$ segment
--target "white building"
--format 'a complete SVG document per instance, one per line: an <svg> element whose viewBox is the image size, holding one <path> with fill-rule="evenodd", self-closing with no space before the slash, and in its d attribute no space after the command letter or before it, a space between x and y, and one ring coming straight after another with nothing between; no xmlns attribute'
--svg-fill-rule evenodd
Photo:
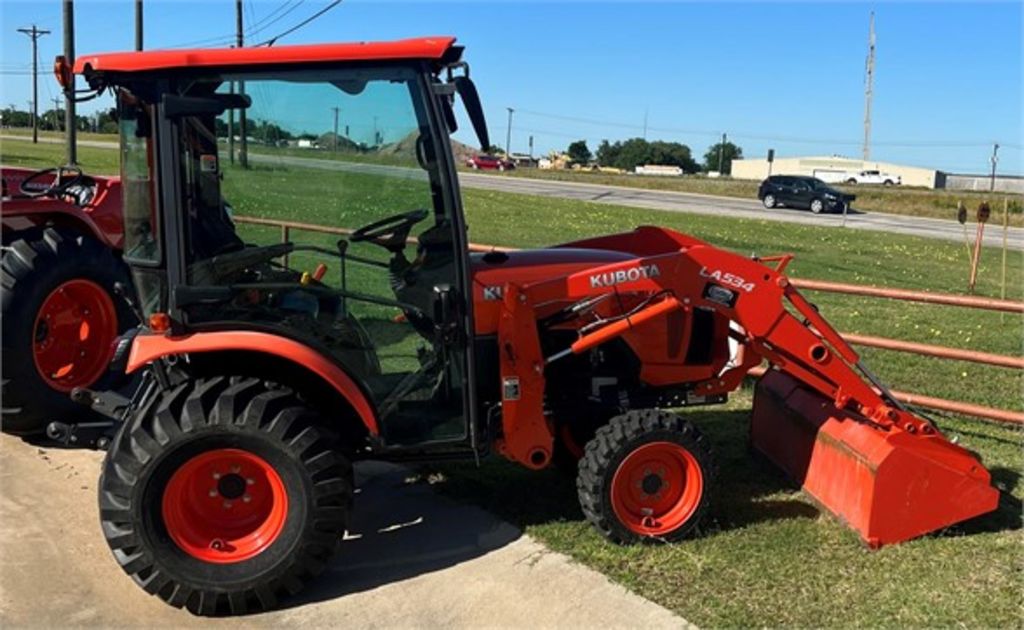
<svg viewBox="0 0 1024 630"><path fill-rule="evenodd" d="M900 176L903 185L908 186L932 188L944 188L946 184L946 174L939 170L883 162L869 161L839 157L814 156L808 157L776 158L771 165L770 174L777 175L800 175L813 176L830 181L842 180L842 174L854 174L864 170L876 170ZM732 177L740 179L762 180L769 175L769 164L766 158L732 159Z"/></svg>

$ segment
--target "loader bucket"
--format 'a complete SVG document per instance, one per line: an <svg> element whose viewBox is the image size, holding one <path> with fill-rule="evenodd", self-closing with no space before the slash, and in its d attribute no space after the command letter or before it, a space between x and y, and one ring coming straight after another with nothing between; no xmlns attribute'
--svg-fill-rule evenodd
<svg viewBox="0 0 1024 630"><path fill-rule="evenodd" d="M1000 493L990 485L990 474L972 454L937 433L928 436L911 434L898 428L882 429L849 411L838 409L832 401L787 375L771 369L758 381L754 399L751 429L752 445L803 486L803 490L857 532L871 548L907 540L995 510Z"/></svg>

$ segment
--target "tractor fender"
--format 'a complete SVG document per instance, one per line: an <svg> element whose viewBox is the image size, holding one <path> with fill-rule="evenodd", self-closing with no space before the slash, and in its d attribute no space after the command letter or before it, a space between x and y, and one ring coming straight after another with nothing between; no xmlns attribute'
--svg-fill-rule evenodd
<svg viewBox="0 0 1024 630"><path fill-rule="evenodd" d="M349 403L371 435L379 435L379 429L374 407L355 381L337 364L314 349L297 341L278 335L256 331L216 331L194 333L181 336L169 336L158 334L140 334L134 338L128 357L126 372L131 373L160 358L175 355L229 351L243 351L263 353L281 358L309 370L321 378Z"/></svg>

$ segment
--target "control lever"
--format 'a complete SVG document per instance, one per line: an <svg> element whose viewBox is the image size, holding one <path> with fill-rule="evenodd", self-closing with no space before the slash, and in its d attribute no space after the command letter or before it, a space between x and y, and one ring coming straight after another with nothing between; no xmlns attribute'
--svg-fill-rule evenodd
<svg viewBox="0 0 1024 630"><path fill-rule="evenodd" d="M434 286L434 329L440 344L448 345L455 341L458 330L458 322L456 317L455 290L448 284Z"/></svg>
<svg viewBox="0 0 1024 630"><path fill-rule="evenodd" d="M131 297L128 289L123 282L118 281L114 283L113 289L116 295L123 299L133 314L140 323L144 321L143 315L138 306Z"/></svg>
<svg viewBox="0 0 1024 630"><path fill-rule="evenodd" d="M344 316L348 317L347 304L347 299L346 295L347 291L346 255L350 242L346 239L339 239L336 244L338 250L340 262L340 287L342 292L341 299L341 311Z"/></svg>

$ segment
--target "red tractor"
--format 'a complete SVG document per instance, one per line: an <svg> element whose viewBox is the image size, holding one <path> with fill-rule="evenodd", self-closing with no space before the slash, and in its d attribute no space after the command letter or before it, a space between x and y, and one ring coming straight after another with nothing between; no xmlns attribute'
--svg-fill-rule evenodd
<svg viewBox="0 0 1024 630"><path fill-rule="evenodd" d="M118 563L147 592L200 615L236 614L271 608L321 572L342 545L355 501L352 465L357 460L431 461L501 456L533 470L548 467L557 455L578 458L577 484L583 515L613 542L675 541L700 532L716 492L714 453L696 426L668 409L722 403L753 367L766 360L774 367L756 385L752 443L874 546L903 541L991 511L999 497L980 461L895 400L819 313L791 286L783 272L791 257L745 258L672 230L650 227L533 250L471 253L449 136L458 128L453 105L459 96L482 147L490 146L481 106L454 38L438 37L394 42L108 54L77 58L74 68L95 91L114 90L121 124L124 247L145 325L122 337L112 361L116 370L143 374L133 397L116 405L124 422L106 453L99 490L101 527ZM343 111L346 143L309 143L332 127L334 112ZM104 400L111 394L80 390L79 399Z"/></svg>
<svg viewBox="0 0 1024 630"><path fill-rule="evenodd" d="M3 171L2 252L3 392L2 430L21 435L42 432L50 422L80 417L84 409L70 400L69 393L76 387L109 387L125 377L108 373L113 341L137 320L114 288L119 284L130 287L128 268L121 258L123 235L119 179L86 176L76 166L37 170L4 167Z"/></svg>

